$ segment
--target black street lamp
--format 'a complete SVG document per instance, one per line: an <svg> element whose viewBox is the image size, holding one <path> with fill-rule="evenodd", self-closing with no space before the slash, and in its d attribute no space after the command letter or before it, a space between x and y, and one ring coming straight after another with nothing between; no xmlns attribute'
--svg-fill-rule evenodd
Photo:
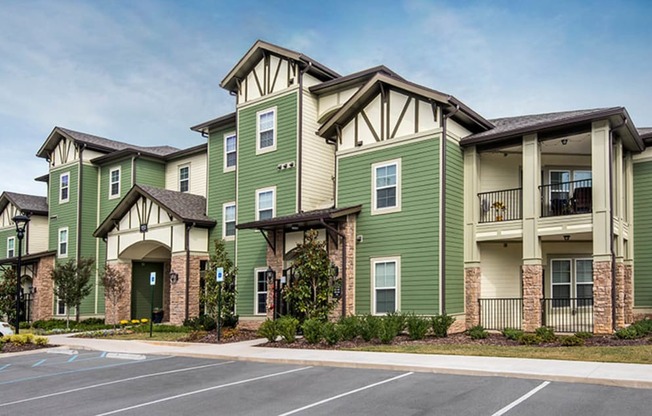
<svg viewBox="0 0 652 416"><path fill-rule="evenodd" d="M15 333L19 334L21 295L21 282L22 260L22 241L24 237L27 224L30 220L26 215L17 215L11 219L16 224L16 232L18 240L18 257L16 279L16 306L15 329Z"/></svg>

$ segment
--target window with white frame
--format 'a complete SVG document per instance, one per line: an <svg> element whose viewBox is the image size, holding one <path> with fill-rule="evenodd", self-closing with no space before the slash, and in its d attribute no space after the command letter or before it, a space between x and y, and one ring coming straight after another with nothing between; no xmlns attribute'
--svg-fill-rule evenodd
<svg viewBox="0 0 652 416"><path fill-rule="evenodd" d="M398 290L399 286L400 262L400 258L381 258L372 260L373 314L382 314L391 313L399 310L399 306L398 301L399 297Z"/></svg>
<svg viewBox="0 0 652 416"><path fill-rule="evenodd" d="M372 164L372 215L386 213L401 211L401 195L400 182L401 160L399 159L389 161Z"/></svg>
<svg viewBox="0 0 652 416"><path fill-rule="evenodd" d="M71 173L68 172L60 174L60 178L59 199L60 203L68 202L69 200L69 188L70 174Z"/></svg>
<svg viewBox="0 0 652 416"><path fill-rule="evenodd" d="M58 234L58 257L67 257L68 253L68 227L59 229Z"/></svg>
<svg viewBox="0 0 652 416"><path fill-rule="evenodd" d="M179 167L179 191L182 192L188 192L190 183L189 182L190 178L189 177L189 167L190 166L187 165Z"/></svg>
<svg viewBox="0 0 652 416"><path fill-rule="evenodd" d="M551 260L552 279L551 280L551 294L553 299L560 300L575 298L589 299L593 297L593 273L592 269L593 263L592 259L578 258L576 259L557 259ZM568 304L553 303L553 306L568 306Z"/></svg>
<svg viewBox="0 0 652 416"><path fill-rule="evenodd" d="M270 219L275 216L275 188L265 188L267 189L256 190L256 220L261 220Z"/></svg>
<svg viewBox="0 0 652 416"><path fill-rule="evenodd" d="M15 237L8 237L7 242L7 258L11 258L15 256L16 255L15 248Z"/></svg>
<svg viewBox="0 0 652 416"><path fill-rule="evenodd" d="M118 168L114 168L110 170L109 179L110 183L109 184L109 198L116 198L120 196L120 188L121 170L118 166Z"/></svg>
<svg viewBox="0 0 652 416"><path fill-rule="evenodd" d="M256 301L255 310L255 314L260 315L265 315L267 310L266 304L267 302L267 273L266 269L255 269L255 303Z"/></svg>
<svg viewBox="0 0 652 416"><path fill-rule="evenodd" d="M62 300L57 297L56 306L56 315L62 316L67 314L67 309L65 304Z"/></svg>
<svg viewBox="0 0 652 416"><path fill-rule="evenodd" d="M257 153L262 153L276 149L276 108L261 111L257 113L257 136L256 149Z"/></svg>
<svg viewBox="0 0 652 416"><path fill-rule="evenodd" d="M224 171L231 171L235 169L237 162L237 138L235 134L227 134L224 138Z"/></svg>
<svg viewBox="0 0 652 416"><path fill-rule="evenodd" d="M236 205L234 202L223 204L223 238L226 240L232 240L235 236L236 231L235 227L236 221Z"/></svg>

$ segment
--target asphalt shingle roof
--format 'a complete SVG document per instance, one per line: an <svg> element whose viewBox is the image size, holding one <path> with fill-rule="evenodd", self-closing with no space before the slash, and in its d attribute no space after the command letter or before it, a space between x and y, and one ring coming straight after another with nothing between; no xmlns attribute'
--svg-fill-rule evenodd
<svg viewBox="0 0 652 416"><path fill-rule="evenodd" d="M145 185L136 185L155 200L175 214L181 219L185 221L210 222L215 222L206 215L206 198L202 196L188 193L184 193Z"/></svg>
<svg viewBox="0 0 652 416"><path fill-rule="evenodd" d="M140 150L162 156L166 156L172 153L179 151L179 149L171 146L138 146L97 136L60 127L58 129L79 142L97 146L116 151L128 149Z"/></svg>
<svg viewBox="0 0 652 416"><path fill-rule="evenodd" d="M48 214L48 206L46 197L23 194L11 192L4 192L4 194L10 202L16 206L20 211L38 214Z"/></svg>

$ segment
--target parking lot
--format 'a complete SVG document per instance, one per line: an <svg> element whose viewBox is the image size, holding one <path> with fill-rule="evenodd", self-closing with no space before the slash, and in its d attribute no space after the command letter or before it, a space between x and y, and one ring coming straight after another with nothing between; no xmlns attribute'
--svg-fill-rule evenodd
<svg viewBox="0 0 652 416"><path fill-rule="evenodd" d="M159 415L182 414L205 415L345 415L564 415L648 415L652 390L634 389L494 377L477 377L391 371L283 365L165 356L148 356L81 351L76 354L42 353L0 358L0 415L59 413L63 415Z"/></svg>

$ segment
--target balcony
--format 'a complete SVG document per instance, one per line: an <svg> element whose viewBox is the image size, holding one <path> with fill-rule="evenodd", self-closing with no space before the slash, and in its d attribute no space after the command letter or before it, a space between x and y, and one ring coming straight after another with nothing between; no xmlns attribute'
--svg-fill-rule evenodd
<svg viewBox="0 0 652 416"><path fill-rule="evenodd" d="M479 193L478 196L480 203L480 223L487 223L492 222L518 220L522 219L522 188L510 189Z"/></svg>
<svg viewBox="0 0 652 416"><path fill-rule="evenodd" d="M541 216L546 217L568 215L592 213L592 179L584 179L567 182L562 182L539 186L541 197Z"/></svg>

